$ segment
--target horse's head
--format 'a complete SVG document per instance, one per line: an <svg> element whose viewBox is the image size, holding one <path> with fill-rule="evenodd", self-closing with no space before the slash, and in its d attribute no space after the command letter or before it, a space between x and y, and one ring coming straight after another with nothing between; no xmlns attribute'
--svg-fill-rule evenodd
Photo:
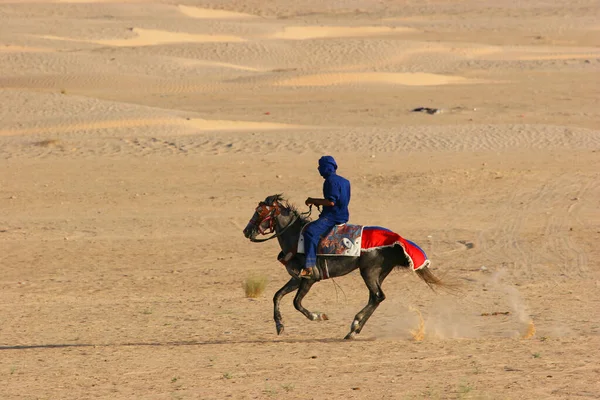
<svg viewBox="0 0 600 400"><path fill-rule="evenodd" d="M253 241L259 233L265 235L274 232L275 228L276 219L281 213L284 206L279 202L282 198L280 194L267 197L264 201L260 201L251 219L243 231L245 237Z"/></svg>

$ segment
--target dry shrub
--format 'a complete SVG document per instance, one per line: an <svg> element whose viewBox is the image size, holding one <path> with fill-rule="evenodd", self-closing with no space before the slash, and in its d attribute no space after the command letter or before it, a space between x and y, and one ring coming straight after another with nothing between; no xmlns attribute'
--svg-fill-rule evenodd
<svg viewBox="0 0 600 400"><path fill-rule="evenodd" d="M266 287L267 283L267 278L262 275L255 275L246 278L242 286L244 290L246 297L251 298L256 298L262 295Z"/></svg>

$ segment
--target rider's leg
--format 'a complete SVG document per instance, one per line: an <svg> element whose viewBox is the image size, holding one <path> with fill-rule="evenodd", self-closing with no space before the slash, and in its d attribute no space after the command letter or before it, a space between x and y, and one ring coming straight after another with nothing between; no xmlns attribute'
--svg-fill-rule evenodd
<svg viewBox="0 0 600 400"><path fill-rule="evenodd" d="M325 218L320 218L315 221L307 225L303 232L304 238L305 255L306 257L304 269L305 269L304 274L310 273L311 269L316 266L317 251L317 247L322 235L323 235L330 231L335 224Z"/></svg>

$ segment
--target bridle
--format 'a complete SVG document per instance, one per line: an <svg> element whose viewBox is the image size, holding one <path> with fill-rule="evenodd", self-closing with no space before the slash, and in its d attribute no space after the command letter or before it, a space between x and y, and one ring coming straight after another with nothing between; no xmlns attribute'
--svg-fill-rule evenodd
<svg viewBox="0 0 600 400"><path fill-rule="evenodd" d="M276 217L280 215L283 207L278 201L275 201L270 205L265 202L260 202L255 210L255 214L249 222L249 225L255 226L261 235L267 235L273 233L272 236L263 239L249 238L253 242L264 242L279 237L300 218L300 214L294 210L294 216L290 222L281 230L277 233L274 233L276 229ZM307 213L302 213L302 216L309 217L312 211L312 205ZM262 226L266 221L269 224L267 228L263 230Z"/></svg>

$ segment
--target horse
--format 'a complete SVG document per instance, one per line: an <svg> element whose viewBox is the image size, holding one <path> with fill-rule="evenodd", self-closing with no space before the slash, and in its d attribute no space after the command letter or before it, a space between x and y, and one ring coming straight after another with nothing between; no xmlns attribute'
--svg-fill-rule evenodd
<svg viewBox="0 0 600 400"><path fill-rule="evenodd" d="M302 301L312 287L322 276L307 279L298 277L304 264L304 254L296 253L298 244L303 227L310 222L310 211L302 214L279 193L268 197L259 203L243 232L244 236L252 242L263 242L276 238L281 248L278 258L284 265L291 278L287 283L276 292L273 298L275 324L278 336L285 331L279 307L281 299L286 295L297 290L293 303L295 308L311 321L328 319L327 314L311 312L302 306ZM386 298L381 285L393 268L408 268L412 265L401 245L397 245L361 252L359 256L318 256L318 265L325 263L329 278L340 277L358 269L369 291L369 300L367 305L357 313L344 339L352 339L361 332L368 320L380 304ZM431 272L428 262L414 272L433 290L437 287L446 287L445 283ZM272 236L265 238L257 238L259 234Z"/></svg>

